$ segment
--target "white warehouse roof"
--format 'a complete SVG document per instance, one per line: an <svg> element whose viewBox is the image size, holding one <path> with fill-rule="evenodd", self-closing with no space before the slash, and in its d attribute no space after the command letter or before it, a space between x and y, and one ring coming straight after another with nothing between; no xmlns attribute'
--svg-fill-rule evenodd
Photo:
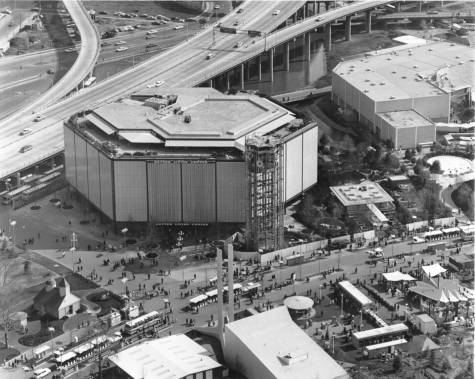
<svg viewBox="0 0 475 379"><path fill-rule="evenodd" d="M122 351L109 357L110 360L134 379L173 379L183 378L194 374L220 367L221 365L209 357L207 350L183 334L180 334L145 342Z"/></svg>
<svg viewBox="0 0 475 379"><path fill-rule="evenodd" d="M233 334L251 353L260 364L265 366L273 377L281 379L311 379L315 378L324 379L337 379L350 378L345 370L302 330L293 322L285 305L277 308L230 323L225 325L226 335ZM232 349L231 342L225 342L225 357L227 349ZM253 364L250 362L242 362L245 366ZM257 379L252 376L247 379Z"/></svg>

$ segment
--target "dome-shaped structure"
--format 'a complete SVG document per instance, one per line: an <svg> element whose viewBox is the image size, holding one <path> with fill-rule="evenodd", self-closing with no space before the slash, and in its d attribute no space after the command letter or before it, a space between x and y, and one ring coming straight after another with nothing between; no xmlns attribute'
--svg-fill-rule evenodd
<svg viewBox="0 0 475 379"><path fill-rule="evenodd" d="M289 313L293 319L298 318L302 316L308 315L312 309L314 304L313 300L307 297L303 296L291 296L284 300L284 304L288 309Z"/></svg>

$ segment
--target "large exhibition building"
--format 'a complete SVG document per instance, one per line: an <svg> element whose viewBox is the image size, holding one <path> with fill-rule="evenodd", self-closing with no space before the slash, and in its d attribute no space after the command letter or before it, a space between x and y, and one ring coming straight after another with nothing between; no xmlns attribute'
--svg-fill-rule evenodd
<svg viewBox="0 0 475 379"><path fill-rule="evenodd" d="M158 224L174 224L245 223L250 206L248 199L252 198L258 205L273 189L278 189L277 203L290 201L317 182L317 162L318 130L315 123L305 124L290 111L268 99L249 94L225 95L211 88L147 88L134 94L129 98L102 106L90 112L72 117L65 125L65 169L68 182L113 222L150 222ZM278 169L273 168L272 183L266 183L269 162L260 161L257 155L246 153L246 145L257 139L279 145ZM251 190L249 183L256 179L261 183ZM264 216L258 212L256 217Z"/></svg>
<svg viewBox="0 0 475 379"><path fill-rule="evenodd" d="M437 42L415 47L389 49L367 55L362 58L340 62L332 72L332 96L334 101L346 111L354 111L359 121L368 125L384 139L391 140L396 148L411 148L421 143L432 143L435 139L436 131L435 122L452 122L454 110L458 104L463 104L466 108L470 107L475 78L474 48L447 42Z"/></svg>

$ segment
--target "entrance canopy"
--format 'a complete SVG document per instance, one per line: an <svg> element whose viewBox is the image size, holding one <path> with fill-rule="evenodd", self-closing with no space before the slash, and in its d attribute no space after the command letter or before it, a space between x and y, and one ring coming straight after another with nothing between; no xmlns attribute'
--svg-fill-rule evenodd
<svg viewBox="0 0 475 379"><path fill-rule="evenodd" d="M371 304L372 302L369 298L353 285L351 282L347 281L342 281L338 283L340 287L345 293L349 295L362 306L365 306Z"/></svg>

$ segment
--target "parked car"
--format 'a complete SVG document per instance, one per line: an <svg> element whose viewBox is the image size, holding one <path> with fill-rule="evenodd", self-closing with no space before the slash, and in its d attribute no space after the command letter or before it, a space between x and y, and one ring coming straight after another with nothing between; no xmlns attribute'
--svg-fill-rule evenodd
<svg viewBox="0 0 475 379"><path fill-rule="evenodd" d="M123 45L127 43L124 41L118 41L114 44L117 46Z"/></svg>
<svg viewBox="0 0 475 379"><path fill-rule="evenodd" d="M128 48L126 47L120 47L115 50L117 52L122 52L128 50Z"/></svg>

